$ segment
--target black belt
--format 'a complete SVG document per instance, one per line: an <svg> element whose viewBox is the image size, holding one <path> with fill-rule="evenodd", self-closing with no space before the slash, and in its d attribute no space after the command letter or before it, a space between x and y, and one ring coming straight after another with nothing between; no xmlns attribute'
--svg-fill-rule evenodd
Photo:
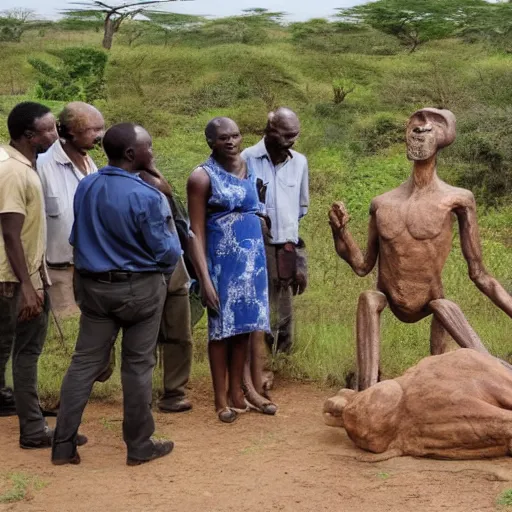
<svg viewBox="0 0 512 512"><path fill-rule="evenodd" d="M147 276L156 274L163 275L166 279L170 277L170 274L165 274L161 272L134 272L112 271L99 273L95 273L79 270L78 272L81 277L103 282L112 283L126 282Z"/></svg>
<svg viewBox="0 0 512 512"><path fill-rule="evenodd" d="M68 262L58 263L53 263L47 262L47 264L48 268L53 269L64 269L69 268L74 266L73 263Z"/></svg>

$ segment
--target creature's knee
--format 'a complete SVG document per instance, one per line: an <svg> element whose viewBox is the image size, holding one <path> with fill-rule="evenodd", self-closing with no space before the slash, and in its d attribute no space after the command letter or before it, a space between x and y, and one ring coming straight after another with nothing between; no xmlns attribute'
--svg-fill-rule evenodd
<svg viewBox="0 0 512 512"><path fill-rule="evenodd" d="M362 292L359 297L359 307L372 311L382 311L387 304L387 300L384 294L378 291L368 290L369 291Z"/></svg>
<svg viewBox="0 0 512 512"><path fill-rule="evenodd" d="M461 311L459 306L453 302L447 299L435 299L429 303L429 307L434 314L452 314L457 313Z"/></svg>

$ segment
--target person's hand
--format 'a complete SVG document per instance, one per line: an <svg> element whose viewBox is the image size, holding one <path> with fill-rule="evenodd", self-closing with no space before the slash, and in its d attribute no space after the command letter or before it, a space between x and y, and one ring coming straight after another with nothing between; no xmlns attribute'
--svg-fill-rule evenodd
<svg viewBox="0 0 512 512"><path fill-rule="evenodd" d="M332 206L329 212L329 223L335 231L342 231L346 226L350 220L350 216L343 202L335 202Z"/></svg>
<svg viewBox="0 0 512 512"><path fill-rule="evenodd" d="M220 303L217 292L214 287L210 279L208 279L201 288L202 301L204 306L211 310L216 312L218 315L220 312Z"/></svg>
<svg viewBox="0 0 512 512"><path fill-rule="evenodd" d="M17 319L21 322L30 320L38 316L43 311L44 293L42 290L36 291L31 282L21 284L21 303L20 312Z"/></svg>
<svg viewBox="0 0 512 512"><path fill-rule="evenodd" d="M297 271L292 288L293 294L294 295L299 295L303 294L307 287L307 274L303 272L299 271Z"/></svg>

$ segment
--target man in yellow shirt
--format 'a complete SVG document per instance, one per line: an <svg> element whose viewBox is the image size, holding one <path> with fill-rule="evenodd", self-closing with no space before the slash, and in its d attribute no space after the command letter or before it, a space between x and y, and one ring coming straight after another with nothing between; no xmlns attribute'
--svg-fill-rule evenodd
<svg viewBox="0 0 512 512"><path fill-rule="evenodd" d="M52 431L47 427L40 408L37 390L37 364L45 340L48 322L49 301L46 289L48 283L44 261L46 240L46 229L43 194L40 180L35 170L36 154L46 151L57 139L55 118L48 108L38 103L25 102L17 105L8 116L8 128L11 140L9 145L0 145L0 225L1 229L0 246L0 387L5 389L5 367L12 350L14 395L20 426L20 447L25 448L43 448L51 446Z"/></svg>

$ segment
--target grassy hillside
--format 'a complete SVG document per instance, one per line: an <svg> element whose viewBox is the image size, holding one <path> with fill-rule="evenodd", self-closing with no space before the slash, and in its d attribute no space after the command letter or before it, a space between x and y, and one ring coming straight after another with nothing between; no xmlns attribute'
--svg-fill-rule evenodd
<svg viewBox="0 0 512 512"><path fill-rule="evenodd" d="M439 165L441 177L452 183L470 187L477 193L485 262L490 271L510 289L512 258L512 210L509 203L512 132L509 120L512 101L512 57L492 51L481 45L448 40L431 43L413 54L404 53L393 40L373 32L339 34L336 39L323 40L321 35L296 41L286 29L273 29L263 44L246 44L190 35L166 47L146 42L128 47L119 36L110 55L107 71L107 99L96 102L109 124L122 121L140 122L153 134L157 163L182 196L188 173L208 156L202 131L207 121L215 115L228 115L240 123L246 147L260 138L268 110L280 104L292 107L301 115L302 133L297 149L308 155L311 177L311 208L301 227L310 255L310 284L306 293L296 301L297 335L296 350L285 366L281 359L274 362L292 377L341 383L354 364L356 303L360 292L375 286L375 274L361 280L335 254L327 221L327 210L333 200L345 200L352 217L351 228L364 246L370 199L406 180L411 168L404 155L403 134L406 118L421 106L443 106L452 110L458 118L458 140L442 154ZM44 36L29 32L21 44L0 43L4 73L0 74L0 140L6 141L5 115L20 100L32 97L36 78L26 58L33 55L52 61L45 51L68 46L87 45L100 47L100 33L47 32ZM476 331L495 354L506 357L512 349L508 332L511 320L488 301L470 282L455 231L452 252L444 274L446 296L459 303ZM388 310L383 315L382 375L393 377L428 353L429 319L414 325L401 324ZM41 363L43 394L55 394L74 342L76 321L66 323L66 349L61 346L53 331ZM202 323L196 331L195 375L206 375L205 327ZM333 82L356 86L341 104L333 103ZM120 385L117 377L96 391L107 396ZM50 103L57 113L62 103ZM97 163L105 162L101 154L96 154Z"/></svg>

